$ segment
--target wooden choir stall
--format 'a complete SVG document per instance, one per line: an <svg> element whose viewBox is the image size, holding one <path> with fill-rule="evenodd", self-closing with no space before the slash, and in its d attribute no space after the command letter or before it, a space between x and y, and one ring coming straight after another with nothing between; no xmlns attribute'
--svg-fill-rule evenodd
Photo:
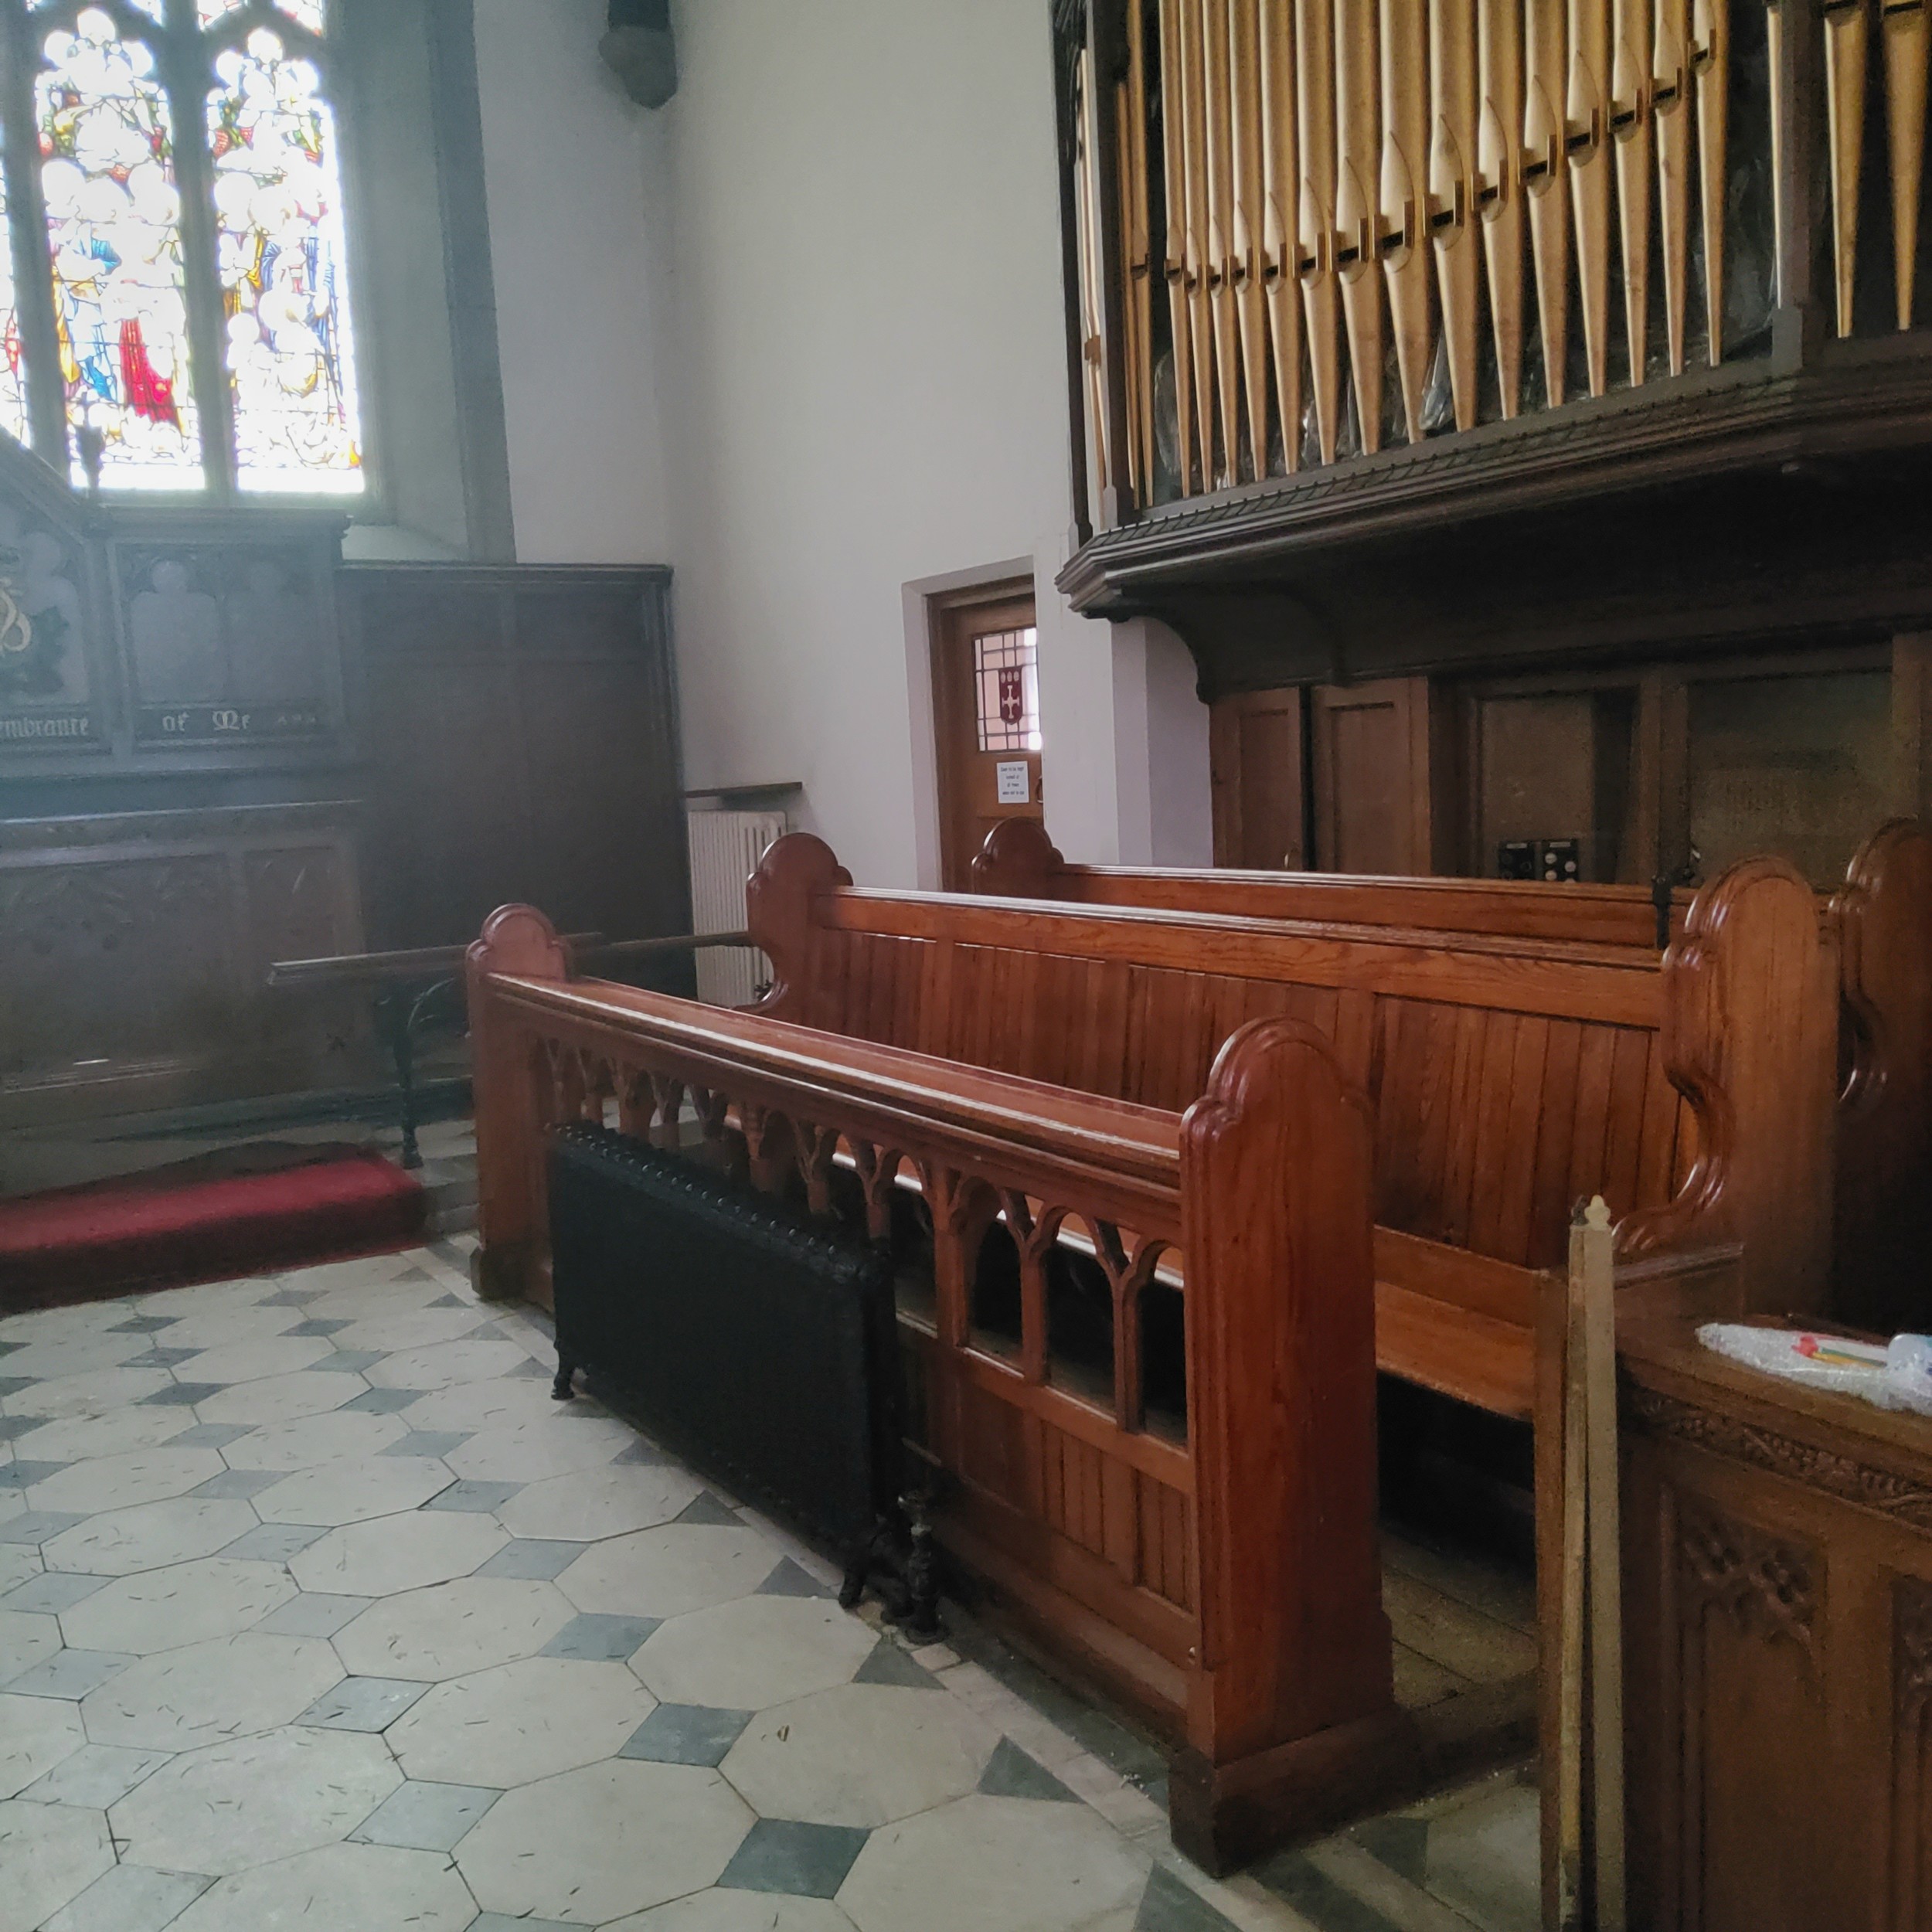
<svg viewBox="0 0 1932 1932"><path fill-rule="evenodd" d="M938 1532L951 1556L1036 1644L1141 1713L1180 1747L1171 1788L1176 1842L1213 1869L1400 1797L1531 1733L1532 1692L1409 1714L1395 1705L1376 1551L1375 1370L1523 1421L1551 1413L1546 1315L1572 1202L1598 1192L1612 1204L1631 1306L1824 1311L1832 1302L1835 1216L1896 1215L1906 1167L1861 1206L1839 1158L1867 1111L1924 1103L1908 1063L1925 1034L1923 975L1902 970L1898 947L1928 930L1923 835L1898 826L1877 835L1832 904L1780 861L1746 861L1668 913L1676 943L1660 955L1647 897L1583 893L1573 901L1460 882L1154 875L1091 890L1001 881L1009 899L859 891L819 841L794 835L771 849L751 886L751 928L776 977L760 1009L737 1014L571 978L567 952L538 913L506 908L471 954L485 1289L546 1297L546 1125L607 1116L666 1148L695 1131L711 1162L896 1246L909 1434L950 1478ZM1538 1430L1538 1531L1545 1546L1560 1507L1561 1475ZM1841 1017L1853 1076L1839 1094Z"/></svg>

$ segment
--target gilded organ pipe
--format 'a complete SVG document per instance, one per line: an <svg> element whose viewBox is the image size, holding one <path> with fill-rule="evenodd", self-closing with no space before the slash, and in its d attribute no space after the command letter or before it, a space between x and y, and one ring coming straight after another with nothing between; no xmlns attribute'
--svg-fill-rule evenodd
<svg viewBox="0 0 1932 1932"><path fill-rule="evenodd" d="M1182 12L1187 274L1194 355L1196 427L1202 488L1209 492L1217 487L1215 447L1216 347L1211 288L1212 267L1209 250L1209 167L1204 60L1204 0L1179 0Z"/></svg>
<svg viewBox="0 0 1932 1932"><path fill-rule="evenodd" d="M1610 124L1617 180L1621 257L1630 381L1633 386L1642 384L1646 375L1652 176L1651 94L1654 48L1651 0L1612 0Z"/></svg>
<svg viewBox="0 0 1932 1932"><path fill-rule="evenodd" d="M1927 120L1928 44L1932 32L1926 0L1887 0L1882 13L1893 231L1896 322L1900 331L1912 326Z"/></svg>
<svg viewBox="0 0 1932 1932"><path fill-rule="evenodd" d="M1376 18L1368 0L1335 0L1335 94L1336 101L1335 267L1339 279L1362 452L1372 453L1380 447L1385 338L1380 276L1376 270L1379 251L1378 179L1380 141Z"/></svg>
<svg viewBox="0 0 1932 1932"><path fill-rule="evenodd" d="M1709 357L1711 367L1719 366L1723 357L1725 275L1725 215L1728 190L1728 110L1730 77L1730 0L1693 0L1692 63L1695 81Z"/></svg>
<svg viewBox="0 0 1932 1932"><path fill-rule="evenodd" d="M1269 329L1264 242L1265 186L1264 115L1262 91L1260 0L1230 0L1230 15L1233 143L1233 295L1239 325L1245 418L1254 479L1265 476L1268 464Z"/></svg>
<svg viewBox="0 0 1932 1932"><path fill-rule="evenodd" d="M1379 247L1385 273L1408 440L1418 444L1423 439L1423 406L1431 349L1428 184L1429 165L1428 17L1422 0L1381 0L1379 44L1382 124Z"/></svg>
<svg viewBox="0 0 1932 1932"><path fill-rule="evenodd" d="M1543 355L1546 405L1553 408L1564 402L1566 392L1570 186L1566 111L1568 84L1566 0L1526 0L1526 95L1523 132L1523 180L1535 258L1540 340Z"/></svg>
<svg viewBox="0 0 1932 1932"><path fill-rule="evenodd" d="M1277 400L1287 470L1292 473L1300 467L1302 439L1301 315L1299 282L1299 168L1294 56L1291 0L1259 0L1265 212L1263 243L1264 267Z"/></svg>
<svg viewBox="0 0 1932 1932"><path fill-rule="evenodd" d="M1478 124L1477 169L1478 193L1503 417L1514 419L1520 407L1524 317L1523 66L1523 12L1519 0L1478 0Z"/></svg>
<svg viewBox="0 0 1932 1932"><path fill-rule="evenodd" d="M1217 482L1225 485L1238 481L1238 427L1240 384L1235 285L1233 145L1230 37L1230 0L1205 0L1202 18L1207 147L1207 264L1215 342L1216 391L1220 434Z"/></svg>
<svg viewBox="0 0 1932 1932"><path fill-rule="evenodd" d="M1828 168L1833 220L1833 252L1838 333L1843 338L1852 335L1859 231L1859 200L1869 53L1868 0L1824 0L1821 9L1824 33L1828 104Z"/></svg>
<svg viewBox="0 0 1932 1932"><path fill-rule="evenodd" d="M1339 423L1339 278L1337 264L1337 172L1338 138L1335 86L1335 39L1332 0L1294 0L1300 211L1298 272L1304 299L1318 448L1324 464L1334 462L1337 455Z"/></svg>
<svg viewBox="0 0 1932 1932"><path fill-rule="evenodd" d="M1668 368L1673 376L1683 372L1688 293L1692 96L1689 0L1655 0L1655 26L1651 75L1651 105L1657 162L1662 274L1665 290Z"/></svg>
<svg viewBox="0 0 1932 1932"><path fill-rule="evenodd" d="M1576 233L1578 286L1590 393L1600 396L1607 389L1610 282L1610 240L1612 165L1608 85L1612 49L1609 0L1568 0L1569 60L1566 140Z"/></svg>
<svg viewBox="0 0 1932 1932"><path fill-rule="evenodd" d="M1458 430L1473 427L1477 420L1480 296L1477 25L1475 0L1430 0L1429 39L1432 131L1430 155L1430 224L1434 242L1444 335Z"/></svg>
<svg viewBox="0 0 1932 1932"><path fill-rule="evenodd" d="M1184 137L1183 62L1180 56L1181 0L1160 0L1160 39L1164 177L1163 272L1168 290L1175 410L1176 457L1181 495L1192 494L1193 429L1192 328L1187 280L1185 170Z"/></svg>
<svg viewBox="0 0 1932 1932"><path fill-rule="evenodd" d="M1128 0L1128 70L1118 91L1117 122L1120 162L1117 184L1122 209L1125 370L1129 441L1128 454L1130 487L1137 505L1151 503L1155 464L1152 386L1151 284L1149 189L1147 147L1148 99L1145 19L1141 0Z"/></svg>
<svg viewBox="0 0 1932 1932"><path fill-rule="evenodd" d="M1078 61L1075 83L1075 203L1077 247L1080 267L1082 353L1085 368L1087 409L1095 460L1094 488L1097 495L1112 486L1114 477L1107 431L1107 377L1099 306L1101 280L1098 227L1100 215L1092 62L1083 49Z"/></svg>

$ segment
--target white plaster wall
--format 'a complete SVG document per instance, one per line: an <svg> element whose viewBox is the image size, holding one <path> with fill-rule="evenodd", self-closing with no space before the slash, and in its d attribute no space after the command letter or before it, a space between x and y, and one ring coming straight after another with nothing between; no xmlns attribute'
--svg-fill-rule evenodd
<svg viewBox="0 0 1932 1932"><path fill-rule="evenodd" d="M654 118L633 105L597 56L606 0L474 0L476 53L512 504L519 562L661 563L670 553L658 358L668 322L662 284L665 249L662 197L646 192L646 175L664 135Z"/></svg>

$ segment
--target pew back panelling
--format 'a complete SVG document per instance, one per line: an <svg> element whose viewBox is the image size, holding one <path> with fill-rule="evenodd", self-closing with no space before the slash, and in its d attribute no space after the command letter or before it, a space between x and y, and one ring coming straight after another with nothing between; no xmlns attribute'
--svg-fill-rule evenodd
<svg viewBox="0 0 1932 1932"><path fill-rule="evenodd" d="M543 1291L545 1128L560 1121L605 1118L665 1148L680 1145L688 1104L706 1157L757 1185L888 1238L908 1197L923 1218L930 1305L915 1321L926 1366L925 1445L954 1483L943 1504L947 1542L1059 1655L1135 1705L1181 1746L1173 1782L1176 1839L1203 1863L1224 1869L1284 1826L1304 1831L1333 1818L1337 1802L1408 1788L1427 1754L1419 1723L1396 1708L1376 1539L1371 1137L1366 1104L1316 1029L1278 1016L1246 1022L1227 1040L1185 1108L1151 1107L598 981L569 981L567 952L541 914L517 906L495 914L469 957L481 1196L478 1284L495 1294ZM1053 1372L1056 1267L1070 1240L1097 1271L1111 1323L1112 1374L1104 1383L1068 1383ZM1157 1291L1185 1301L1182 1417L1156 1427L1143 1368L1145 1306ZM976 1301L992 1244L1017 1268L1018 1337L1009 1352L978 1333Z"/></svg>
<svg viewBox="0 0 1932 1932"><path fill-rule="evenodd" d="M1835 1037L1833 947L1809 887L1776 861L1740 866L1703 894L1668 964L1651 950L1399 927L855 891L821 844L797 838L774 849L753 885L751 920L777 975L765 1011L808 1025L1154 1106L1184 1104L1227 1034L1251 1018L1280 1014L1315 1026L1373 1104L1384 1366L1509 1414L1530 1413L1535 1272L1558 1261L1573 1201L1601 1192L1620 1216L1626 1254L1737 1238L1752 1249L1752 1293L1767 1307L1798 1307L1818 1293L1830 1231L1827 1153ZM1471 1372L1434 1318L1445 1314L1505 1352L1502 1387Z"/></svg>

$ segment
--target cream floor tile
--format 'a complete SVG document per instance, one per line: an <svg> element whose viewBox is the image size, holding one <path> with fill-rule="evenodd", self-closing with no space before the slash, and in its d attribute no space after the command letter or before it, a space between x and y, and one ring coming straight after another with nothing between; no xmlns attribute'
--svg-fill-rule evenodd
<svg viewBox="0 0 1932 1932"><path fill-rule="evenodd" d="M623 1665L538 1657L499 1666L435 1686L390 1726L386 1736L409 1777L429 1781L508 1787L532 1782L612 1757L654 1708L652 1698Z"/></svg>
<svg viewBox="0 0 1932 1932"><path fill-rule="evenodd" d="M462 1932L475 1917L475 1906L466 1886L442 1854L342 1843L221 1879L174 1920L171 1932Z"/></svg>
<svg viewBox="0 0 1932 1932"><path fill-rule="evenodd" d="M0 1932L36 1932L37 1928L114 1866L114 1856L104 1815L99 1811L53 1805L0 1802L0 1870L6 1877L0 1889Z"/></svg>
<svg viewBox="0 0 1932 1932"><path fill-rule="evenodd" d="M205 1351L269 1340L281 1335L304 1319L302 1309L285 1306L208 1308L197 1298L191 1304L177 1304L172 1311L179 1318L145 1339L166 1348Z"/></svg>
<svg viewBox="0 0 1932 1932"><path fill-rule="evenodd" d="M210 1556L257 1526L258 1519L247 1503L233 1499L182 1498L102 1513L60 1533L41 1547L48 1568L111 1576L123 1576Z"/></svg>
<svg viewBox="0 0 1932 1932"><path fill-rule="evenodd" d="M110 1821L124 1861L164 1869L223 1876L341 1841L401 1783L401 1776L380 1737L339 1730L295 1726L186 1753L155 1772L111 1809Z"/></svg>
<svg viewBox="0 0 1932 1932"><path fill-rule="evenodd" d="M17 1490L0 1491L0 1524L6 1522L9 1518L26 1513L26 1507L24 1495Z"/></svg>
<svg viewBox="0 0 1932 1932"><path fill-rule="evenodd" d="M56 1617L50 1615L8 1611L0 1608L0 1686L53 1655L61 1646L60 1628Z"/></svg>
<svg viewBox="0 0 1932 1932"><path fill-rule="evenodd" d="M723 1775L765 1817L854 1827L878 1827L973 1791L999 1741L1000 1733L955 1700L934 1690L853 1682L763 1710L719 1766Z"/></svg>
<svg viewBox="0 0 1932 1932"><path fill-rule="evenodd" d="M25 1311L5 1317L6 1338L13 1344L62 1342L108 1332L125 1322L134 1311L125 1300L80 1303L63 1307Z"/></svg>
<svg viewBox="0 0 1932 1932"><path fill-rule="evenodd" d="M337 1372L307 1370L243 1383L223 1389L196 1405L199 1418L206 1423L260 1424L331 1411L358 1397L365 1384L358 1376Z"/></svg>
<svg viewBox="0 0 1932 1932"><path fill-rule="evenodd" d="M753 1529L671 1522L594 1544L557 1577L558 1587L580 1610L590 1613L647 1616L665 1620L751 1594L777 1566L780 1553L774 1543Z"/></svg>
<svg viewBox="0 0 1932 1932"><path fill-rule="evenodd" d="M44 1932L162 1932L207 1885L209 1880L199 1875L160 1872L132 1866L120 1866L107 1872L45 1925Z"/></svg>
<svg viewBox="0 0 1932 1932"><path fill-rule="evenodd" d="M755 1711L851 1681L877 1641L867 1625L825 1600L756 1595L672 1619L654 1633L631 1662L631 1667L662 1702Z"/></svg>
<svg viewBox="0 0 1932 1932"><path fill-rule="evenodd" d="M306 1318L352 1322L383 1319L430 1308L450 1291L444 1283L429 1277L407 1281L392 1280L339 1288L318 1294L305 1304L304 1311Z"/></svg>
<svg viewBox="0 0 1932 1932"><path fill-rule="evenodd" d="M332 1530L289 1562L295 1580L304 1590L371 1597L385 1597L469 1575L510 1540L508 1532L490 1515L459 1512L430 1512L403 1516L382 1518Z"/></svg>
<svg viewBox="0 0 1932 1932"><path fill-rule="evenodd" d="M56 1378L42 1378L0 1402L0 1412L9 1415L55 1417L90 1417L114 1413L125 1406L138 1403L172 1384L172 1378L164 1369L116 1367Z"/></svg>
<svg viewBox="0 0 1932 1932"><path fill-rule="evenodd" d="M612 1418L552 1414L482 1430L451 1453L447 1459L457 1475L469 1479L527 1483L559 1477L607 1464L637 1441L636 1434L627 1424Z"/></svg>
<svg viewBox="0 0 1932 1932"><path fill-rule="evenodd" d="M43 1566L37 1549L31 1546L8 1543L0 1545L0 1598L21 1583L43 1573Z"/></svg>
<svg viewBox="0 0 1932 1932"><path fill-rule="evenodd" d="M15 1454L27 1460L60 1463L114 1457L131 1451L157 1447L194 1426L192 1413L182 1409L135 1403L99 1416L68 1417L49 1421L14 1440Z"/></svg>
<svg viewBox="0 0 1932 1932"><path fill-rule="evenodd" d="M617 1921L604 1932L854 1932L850 1919L830 1901L730 1889L710 1889Z"/></svg>
<svg viewBox="0 0 1932 1932"><path fill-rule="evenodd" d="M297 1373L333 1352L333 1345L327 1338L282 1334L250 1340L236 1341L209 1348L174 1366L177 1378L183 1381L233 1384ZM168 1346L189 1345L170 1342Z"/></svg>
<svg viewBox="0 0 1932 1932"><path fill-rule="evenodd" d="M222 1472L226 1466L216 1451L201 1448L171 1448L162 1446L75 1463L33 1486L26 1492L30 1508L49 1512L88 1514L126 1509L180 1496Z"/></svg>
<svg viewBox="0 0 1932 1932"><path fill-rule="evenodd" d="M500 1338L448 1342L393 1354L370 1368L368 1377L375 1386L431 1391L454 1384L501 1377L529 1359L522 1349Z"/></svg>
<svg viewBox="0 0 1932 1932"><path fill-rule="evenodd" d="M339 1262L327 1263L285 1273L277 1278L283 1287L297 1292L318 1295L362 1291L379 1294L396 1277L417 1270L420 1257L406 1251L386 1255L361 1257Z"/></svg>
<svg viewBox="0 0 1932 1932"><path fill-rule="evenodd" d="M114 1804L170 1759L169 1753L90 1743L82 1747L20 1794L23 1800L73 1806L85 1809L105 1810Z"/></svg>
<svg viewBox="0 0 1932 1932"><path fill-rule="evenodd" d="M502 1798L456 1848L456 1862L484 1910L505 1915L600 1924L708 1886L717 1879L753 1824L752 1813L716 1773L700 1768L621 1760L591 1766L512 1791ZM613 1859L608 1849L621 1841L624 1855Z"/></svg>
<svg viewBox="0 0 1932 1932"><path fill-rule="evenodd" d="M534 1419L546 1419L555 1413L547 1382L529 1377L497 1378L451 1385L424 1395L403 1412L411 1428L435 1431L469 1431L515 1425Z"/></svg>
<svg viewBox="0 0 1932 1932"><path fill-rule="evenodd" d="M7 1356L9 1378L26 1377L38 1381L51 1381L100 1372L121 1366L133 1357L147 1352L153 1345L152 1338L145 1334L94 1333L76 1335L68 1339L31 1342Z"/></svg>
<svg viewBox="0 0 1932 1932"><path fill-rule="evenodd" d="M1434 1817L1430 1828L1425 1880L1428 1889L1489 1932L1535 1932L1540 1918L1538 1892L1539 1814L1536 1791L1508 1773L1478 1787L1475 1797Z"/></svg>
<svg viewBox="0 0 1932 1932"><path fill-rule="evenodd" d="M239 1470L295 1471L348 1458L374 1456L409 1432L409 1425L396 1415L338 1410L260 1424L226 1445L222 1453L229 1467Z"/></svg>
<svg viewBox="0 0 1932 1932"><path fill-rule="evenodd" d="M1468 1932L1468 1921L1388 1867L1361 1847L1344 1838L1335 1838L1309 1848L1306 1855L1315 1867L1354 1899L1371 1908L1400 1932ZM1488 1920L1478 1921L1488 1928Z"/></svg>
<svg viewBox="0 0 1932 1932"><path fill-rule="evenodd" d="M161 1289L134 1298L133 1307L138 1314L170 1318L205 1318L231 1314L246 1320L262 1298L275 1291L277 1279L269 1277L247 1277L224 1281Z"/></svg>
<svg viewBox="0 0 1932 1932"><path fill-rule="evenodd" d="M873 1832L838 1894L838 1902L861 1932L1066 1932L1069 1927L1131 1927L1150 1868L1148 1857L1127 1845L1101 1818L1082 1806L973 1795Z"/></svg>
<svg viewBox="0 0 1932 1932"><path fill-rule="evenodd" d="M333 1336L335 1346L352 1351L396 1352L413 1350L457 1339L475 1328L484 1318L481 1311L471 1306L447 1309L434 1304L421 1308L396 1310L360 1318Z"/></svg>
<svg viewBox="0 0 1932 1932"><path fill-rule="evenodd" d="M296 1588L281 1564L216 1557L203 1559L121 1579L97 1591L61 1614L60 1628L73 1648L142 1655L240 1634L296 1595Z"/></svg>
<svg viewBox="0 0 1932 1932"><path fill-rule="evenodd" d="M590 1542L668 1522L698 1496L703 1485L685 1470L672 1465L603 1466L530 1484L501 1505L496 1513L506 1528L518 1537L575 1539Z"/></svg>
<svg viewBox="0 0 1932 1932"><path fill-rule="evenodd" d="M550 1583L515 1580L468 1577L381 1600L336 1634L334 1645L352 1675L439 1682L537 1655L575 1614L568 1600Z"/></svg>
<svg viewBox="0 0 1932 1932"><path fill-rule="evenodd" d="M324 1641L248 1633L161 1653L131 1667L84 1699L80 1708L92 1740L141 1748L185 1751L287 1725L342 1678L343 1668L330 1645Z"/></svg>
<svg viewBox="0 0 1932 1932"><path fill-rule="evenodd" d="M80 1716L73 1705L64 1701L0 1693L0 1801L14 1798L80 1749L87 1740Z"/></svg>
<svg viewBox="0 0 1932 1932"><path fill-rule="evenodd" d="M443 1462L438 1459L379 1454L364 1458L340 1460L289 1475L251 1498L263 1521L338 1526L413 1510L450 1485L454 1478Z"/></svg>

